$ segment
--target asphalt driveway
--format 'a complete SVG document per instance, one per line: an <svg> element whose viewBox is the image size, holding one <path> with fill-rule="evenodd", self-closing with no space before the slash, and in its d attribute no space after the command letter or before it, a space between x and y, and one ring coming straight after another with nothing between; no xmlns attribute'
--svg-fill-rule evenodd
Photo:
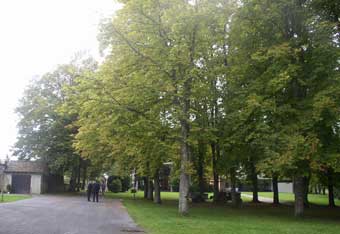
<svg viewBox="0 0 340 234"><path fill-rule="evenodd" d="M31 199L23 200L11 203L0 204L0 234L106 234L141 233L140 230L129 216L119 200L103 200L98 203L88 202L85 197L77 196L72 197L66 196L57 196L48 195L44 196L36 196Z"/></svg>

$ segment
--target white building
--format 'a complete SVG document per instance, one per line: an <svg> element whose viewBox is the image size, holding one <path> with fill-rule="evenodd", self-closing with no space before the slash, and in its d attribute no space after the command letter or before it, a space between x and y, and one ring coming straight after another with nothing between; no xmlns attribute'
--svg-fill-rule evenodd
<svg viewBox="0 0 340 234"><path fill-rule="evenodd" d="M293 187L293 182L288 181L286 182L278 182L278 191L284 193L292 193L294 192Z"/></svg>
<svg viewBox="0 0 340 234"><path fill-rule="evenodd" d="M7 190L8 185L10 185L12 193L21 194L41 194L47 192L47 186L48 170L46 165L40 162L34 161L11 161L4 165L3 166L2 174L0 170L0 190Z"/></svg>

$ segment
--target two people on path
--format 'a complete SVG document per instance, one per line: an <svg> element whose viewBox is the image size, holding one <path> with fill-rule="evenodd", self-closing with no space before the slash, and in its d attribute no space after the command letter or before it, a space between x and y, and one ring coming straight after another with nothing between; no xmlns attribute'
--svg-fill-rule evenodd
<svg viewBox="0 0 340 234"><path fill-rule="evenodd" d="M104 192L106 188L105 183L100 184L98 181L93 182L95 183L91 182L89 183L87 187L87 198L90 203L91 199L91 195L93 197L92 201L95 202L95 201L98 202L99 198L99 193L101 189L104 196Z"/></svg>

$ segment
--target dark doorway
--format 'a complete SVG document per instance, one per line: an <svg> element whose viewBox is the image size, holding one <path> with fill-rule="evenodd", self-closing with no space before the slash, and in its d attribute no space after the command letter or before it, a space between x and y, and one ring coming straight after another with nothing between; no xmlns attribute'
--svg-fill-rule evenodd
<svg viewBox="0 0 340 234"><path fill-rule="evenodd" d="M12 175L12 188L14 193L19 194L29 194L30 192L31 179L31 175Z"/></svg>

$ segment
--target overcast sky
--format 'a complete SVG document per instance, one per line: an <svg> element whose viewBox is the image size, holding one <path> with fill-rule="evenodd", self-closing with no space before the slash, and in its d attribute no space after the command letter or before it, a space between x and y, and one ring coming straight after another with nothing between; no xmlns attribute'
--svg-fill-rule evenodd
<svg viewBox="0 0 340 234"><path fill-rule="evenodd" d="M100 19L112 15L117 5L112 0L4 0L0 2L0 77L1 81L0 86L0 106L1 110L0 121L0 158L4 158L7 154L11 155L10 150L15 141L17 132L16 126L17 122L17 117L14 111L22 94L25 87L34 76L40 75L51 70L59 64L67 63L76 52L85 50L98 57L98 43L96 39L98 26Z"/></svg>

